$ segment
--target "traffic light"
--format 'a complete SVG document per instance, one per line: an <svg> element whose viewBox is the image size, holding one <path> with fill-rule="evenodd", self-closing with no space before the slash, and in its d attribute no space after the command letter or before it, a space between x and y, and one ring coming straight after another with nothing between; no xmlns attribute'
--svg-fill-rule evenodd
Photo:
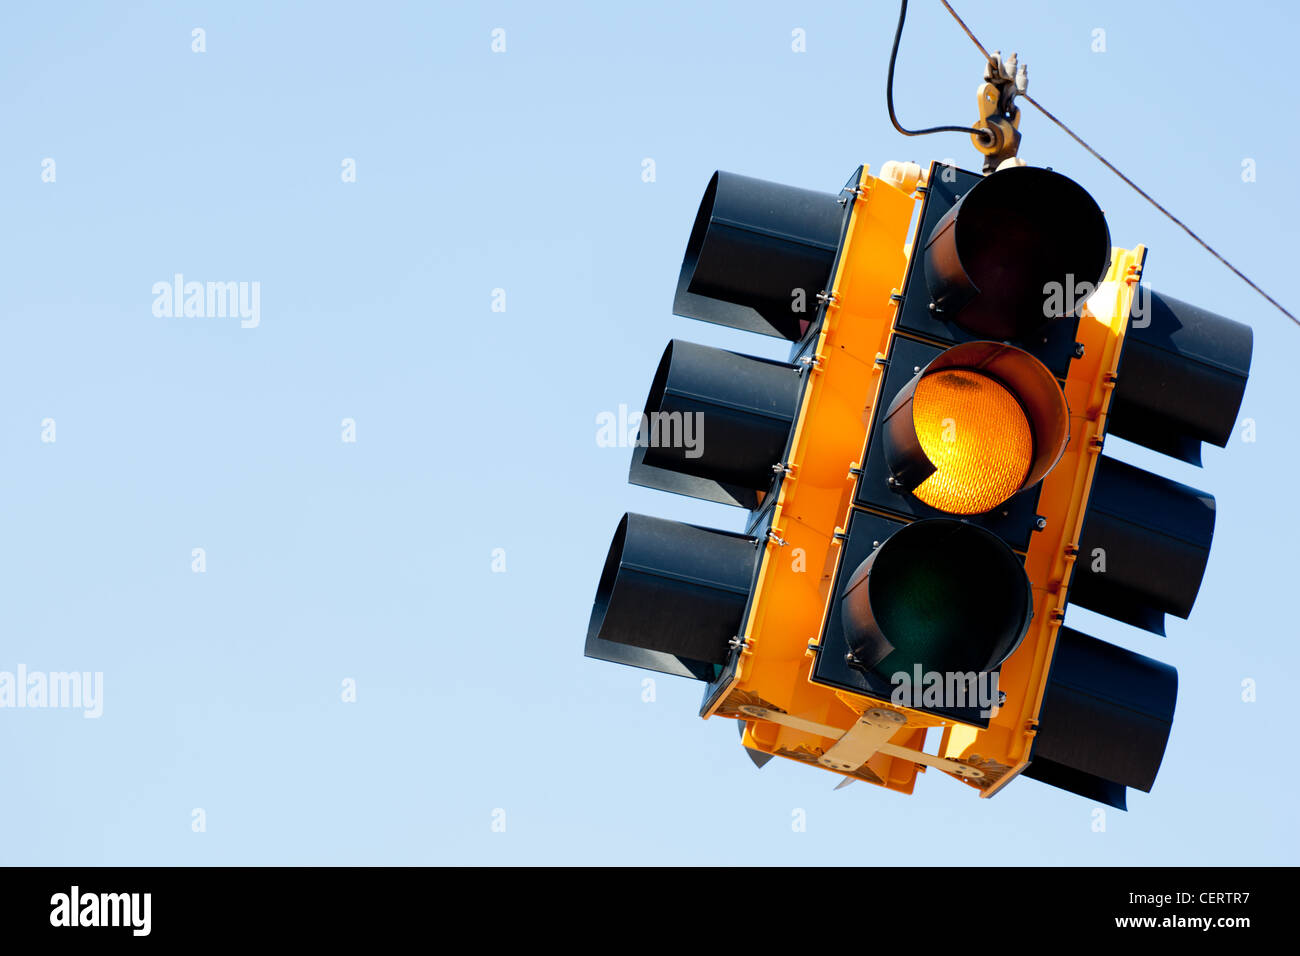
<svg viewBox="0 0 1300 956"><path fill-rule="evenodd" d="M947 165L888 164L877 178L860 167L837 197L717 172L709 184L689 239L673 306L678 314L791 340L789 362L775 362L677 341L669 344L654 376L629 474L632 482L749 509L743 535L631 515L622 518L603 569L588 630L587 655L703 680L702 716L742 720L744 747L760 766L775 754L908 793L927 766L991 796L1020 774L1122 807L1127 786L1149 791L1163 756L1177 691L1172 668L1061 626L1068 601L1161 633L1165 613L1188 616L1203 574L1213 527L1213 498L1100 454L1108 431L1195 463L1201 442L1226 443L1244 390L1251 350L1250 329L1139 286L1146 250L1112 248L1104 215L1084 189L1056 171L1009 164L983 177ZM923 750L931 727L943 730L937 753Z"/></svg>
<svg viewBox="0 0 1300 956"><path fill-rule="evenodd" d="M1173 668L1062 627L1025 776L1124 809L1126 786L1149 792L1161 761L1174 712L1177 678ZM1077 545L1070 552L1076 563L1067 594L1070 602L1162 636L1165 614L1188 618L1206 569L1216 516L1214 496L1101 454ZM1140 286L1131 312L1108 414L1108 432L1197 466L1203 441L1226 447L1239 411L1249 372L1253 338L1250 327Z"/></svg>
<svg viewBox="0 0 1300 956"><path fill-rule="evenodd" d="M1053 629L1041 627L1055 582L1050 569L1029 561L1031 548L1061 532L1070 502L1087 492L1073 481L1078 452L1088 442L1087 421L1072 415L1064 384L1095 374L1105 349L1092 354L1078 344L1086 294L1106 278L1113 258L1105 219L1095 202L1075 182L1051 170L1012 166L984 177L936 164L925 178L916 237L882 356L876 360L881 380L863 450L855 460L852 505L843 519L838 564L810 678L841 692L907 708L908 727L958 727L957 742L971 728L985 733L975 750L945 743L941 751L981 772L964 778L983 789L993 788L1015 767L1013 739L1001 734L994 720L1033 692L1043 675L1030 666L1018 687L1010 678L1028 662L1047 659ZM1040 506L1044 481L1054 475L1068 483L1059 505Z"/></svg>
<svg viewBox="0 0 1300 956"><path fill-rule="evenodd" d="M753 534L738 535L630 514L620 520L599 582L586 642L586 656L712 682L735 657L735 647L763 555L762 541ZM782 460L807 379L805 364L776 362L675 340L665 350L653 377L628 478L636 484L742 507L759 512L780 480L773 468ZM674 301L677 314L796 341L808 336L819 292L827 287L850 212L840 197L719 172L710 181L690 235Z"/></svg>

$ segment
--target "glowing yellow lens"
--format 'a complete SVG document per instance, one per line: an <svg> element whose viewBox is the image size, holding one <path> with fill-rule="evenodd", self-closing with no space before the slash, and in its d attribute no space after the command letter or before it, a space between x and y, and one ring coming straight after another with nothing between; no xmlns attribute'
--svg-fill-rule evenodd
<svg viewBox="0 0 1300 956"><path fill-rule="evenodd" d="M993 509L1018 491L1027 477L1033 455L1033 442L1029 422L1012 393L990 377L965 369L945 369L925 376L917 384L913 401L913 424L924 452L937 469L912 492L917 498L935 508L953 514L977 514Z"/></svg>

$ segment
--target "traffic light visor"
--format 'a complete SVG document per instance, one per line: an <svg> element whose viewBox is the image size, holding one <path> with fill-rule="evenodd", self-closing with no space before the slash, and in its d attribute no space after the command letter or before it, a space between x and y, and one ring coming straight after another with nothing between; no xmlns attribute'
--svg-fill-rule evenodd
<svg viewBox="0 0 1300 956"><path fill-rule="evenodd" d="M885 414L884 450L897 490L909 492L932 508L951 514L982 514L996 507L1020 491L1040 481L1058 461L1068 441L1068 408L1058 383L1041 362L1020 349L994 342L971 342L944 351L923 369L899 392Z"/></svg>
<svg viewBox="0 0 1300 956"><path fill-rule="evenodd" d="M798 403L801 380L793 365L675 340L667 346L654 377L641 422L629 480L665 490L722 500L709 492L704 483L730 491L732 502L755 507L754 492L766 491L773 478L772 466L782 458Z"/></svg>
<svg viewBox="0 0 1300 956"><path fill-rule="evenodd" d="M841 595L844 634L857 665L888 679L895 673L911 673L917 664L926 672L957 673L984 672L997 667L1018 646L1028 627L1032 611L1031 587L1021 562L1004 542L987 530L954 519L938 518L917 521L892 534L852 574Z"/></svg>
<svg viewBox="0 0 1300 956"><path fill-rule="evenodd" d="M730 642L740 627L761 554L754 538L631 513L624 516L616 531L602 571L589 623L589 638L708 664L722 664L727 658Z"/></svg>
<svg viewBox="0 0 1300 956"><path fill-rule="evenodd" d="M935 311L973 334L998 339L1024 339L1058 317L1078 315L1084 302L1107 272L1110 258L1110 239L1105 217L1091 196L1071 179L1049 170L1027 166L1006 168L981 179L936 225L926 243L926 276Z"/></svg>
<svg viewBox="0 0 1300 956"><path fill-rule="evenodd" d="M720 171L713 176L702 199L684 255L673 307L674 314L796 341L806 332L814 317L816 296L828 288L846 211L836 194L816 192Z"/></svg>

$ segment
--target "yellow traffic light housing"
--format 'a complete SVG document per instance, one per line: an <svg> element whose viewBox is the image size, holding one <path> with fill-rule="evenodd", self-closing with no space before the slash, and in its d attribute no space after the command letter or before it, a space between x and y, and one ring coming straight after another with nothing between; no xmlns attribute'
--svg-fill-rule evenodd
<svg viewBox="0 0 1300 956"><path fill-rule="evenodd" d="M1139 285L1146 250L1111 249L1105 219L1082 187L1049 170L1010 166L985 177L936 163L927 170L890 163L879 178L860 168L837 197L720 173L711 180L690 235L673 308L680 314L786 338L793 344L785 364L674 341L654 377L630 480L751 510L743 535L629 515L623 519L602 573L588 634L587 655L695 678L706 683L701 716L741 720L744 747L760 766L775 754L907 793L925 768L939 769L989 797L1020 774L1122 807L1127 786L1149 790L1162 759L1177 690L1172 668L1060 626L1070 600L1155 630L1168 612L1187 616L1203 573L1213 524L1213 498L1100 455L1113 411L1117 432L1192 461L1201 441L1224 442L1244 390L1250 351L1249 329L1164 296L1148 312ZM698 418L705 441L694 451L653 440L672 431L673 416ZM1079 554L1093 545L1118 549L1114 576L1085 573ZM1179 402L1158 385L1210 394L1213 409ZM926 731L943 727L938 752L924 752ZM1143 370L1158 381L1125 381L1125 368Z"/></svg>

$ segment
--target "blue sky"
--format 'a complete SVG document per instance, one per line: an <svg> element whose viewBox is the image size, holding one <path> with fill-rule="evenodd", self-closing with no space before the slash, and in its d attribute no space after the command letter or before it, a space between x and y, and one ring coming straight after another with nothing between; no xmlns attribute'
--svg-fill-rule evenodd
<svg viewBox="0 0 1300 956"><path fill-rule="evenodd" d="M596 445L596 414L641 404L664 344L672 337L781 358L783 343L671 316L675 279L698 199L715 168L833 192L860 162L977 158L965 136L899 137L886 118L883 88L895 3L661 4L158 4L10 5L0 31L4 312L0 316L0 670L103 672L102 716L66 709L0 709L0 862L16 864L448 863L1294 863L1293 769L1284 738L1299 666L1292 610L1297 452L1291 355L1298 330L1032 109L1024 108L1022 156L1077 178L1102 204L1116 245L1148 244L1150 285L1255 327L1254 365L1241 416L1255 420L1257 440L1208 449L1200 471L1116 440L1107 451L1217 495L1218 534L1196 610L1163 640L1074 609L1070 625L1176 666L1181 680L1175 726L1157 784L1096 831L1090 802L1023 779L990 801L935 773L908 798L779 760L756 772L727 721L697 719L700 684L660 677L653 703L642 701L642 672L583 659L582 644L597 578L616 522L626 509L739 531L743 512L626 485L629 450ZM1294 310L1295 190L1294 9L1266 2L1233 19L1216 6L1080 2L999 4L966 0L956 6L988 47L1020 51L1033 94ZM896 105L905 126L971 122L981 59L939 3L913 2L899 60ZM259 320L154 316L152 287L180 272L187 280L259 283ZM491 52L493 29L505 29L506 52Z"/></svg>

